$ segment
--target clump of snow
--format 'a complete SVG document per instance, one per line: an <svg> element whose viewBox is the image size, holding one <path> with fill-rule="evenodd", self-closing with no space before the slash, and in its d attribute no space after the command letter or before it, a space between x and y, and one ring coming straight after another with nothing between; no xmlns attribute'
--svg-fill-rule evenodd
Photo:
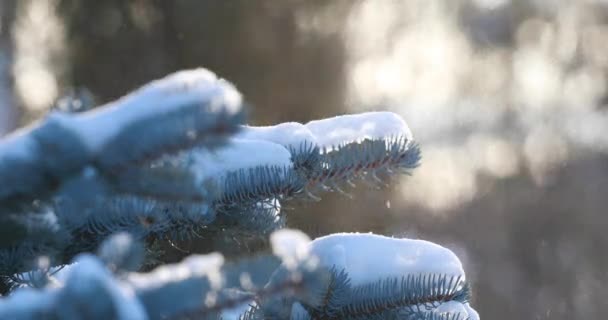
<svg viewBox="0 0 608 320"><path fill-rule="evenodd" d="M408 126L400 116L391 112L368 112L357 114L340 116L308 122L305 126L309 129L316 138L317 142L320 147L329 147L341 144L360 141L366 139L379 139L394 136L403 136L410 140L414 138Z"/></svg>
<svg viewBox="0 0 608 320"><path fill-rule="evenodd" d="M401 239L372 234L348 233L340 233L318 238L310 243L311 253L319 257L320 264L329 268L334 266L339 269L343 269L347 271L353 285L367 284L384 278L433 273L455 276L461 276L463 280L465 275L460 261L452 251L434 243L422 240Z"/></svg>
<svg viewBox="0 0 608 320"><path fill-rule="evenodd" d="M288 150L278 144L266 141L258 140L247 140L235 139L230 141L227 145L213 150L205 149L199 149L189 152L190 160L190 165L199 184L204 184L209 183L213 180L218 183L224 178L227 173L235 171L263 166L292 167L291 156Z"/></svg>
<svg viewBox="0 0 608 320"><path fill-rule="evenodd" d="M288 148L296 148L305 143L312 144L316 144L316 138L308 128L302 124L297 122L288 122L270 126L243 126L240 132L234 136L239 139L262 140L276 143Z"/></svg>
<svg viewBox="0 0 608 320"><path fill-rule="evenodd" d="M310 248L309 246L310 242L310 238L304 233L302 231L290 229L282 229L272 233L270 237L271 246L274 254L282 259L284 264L288 269L293 268L297 265L298 262L302 261L309 256Z"/></svg>
<svg viewBox="0 0 608 320"><path fill-rule="evenodd" d="M304 125L297 122L288 122L270 126L243 126L241 132L234 137L241 139L262 140L277 143L287 148L292 147L297 147L306 142L321 147L329 147L346 143L357 142L366 139L378 139L399 136L412 140L413 136L408 126L400 116L391 112L368 112L359 114L345 115L311 121Z"/></svg>
<svg viewBox="0 0 608 320"><path fill-rule="evenodd" d="M240 111L242 102L242 97L232 84L224 80L217 78L215 74L205 69L200 68L191 70L180 71L169 75L164 78L154 81L118 100L77 116L71 124L73 129L82 137L89 148L93 151L99 150L107 141L117 134L126 126L139 120L197 104L206 106L210 112L219 112L220 110L229 114L234 114Z"/></svg>
<svg viewBox="0 0 608 320"><path fill-rule="evenodd" d="M207 276L213 288L220 288L223 282L220 270L224 263L224 256L218 253L212 253L204 255L193 255L186 258L181 263L159 266L151 272L146 274L136 273L131 274L128 278L128 282L134 285L135 289L146 289L162 287L168 283L182 281L190 277L197 276Z"/></svg>

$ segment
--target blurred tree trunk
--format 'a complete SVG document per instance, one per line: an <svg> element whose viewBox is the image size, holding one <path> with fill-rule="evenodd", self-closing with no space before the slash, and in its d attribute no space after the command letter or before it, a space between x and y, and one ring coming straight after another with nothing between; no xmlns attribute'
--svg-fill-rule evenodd
<svg viewBox="0 0 608 320"><path fill-rule="evenodd" d="M234 82L253 107L252 122L266 124L287 121L305 121L343 112L343 65L345 49L338 33L304 35L298 24L298 12L322 10L328 3L320 1L250 1L246 0L208 1L189 0L175 1L108 0L104 1L61 0L59 11L66 24L70 57L72 84L77 87L87 87L102 101L111 100L151 79L157 78L175 70L203 66ZM334 19L343 21L352 2L341 2L344 7Z"/></svg>
<svg viewBox="0 0 608 320"><path fill-rule="evenodd" d="M13 76L12 71L13 51L12 26L15 19L16 0L4 0L0 2L0 137L15 128L17 121L18 113L15 105L15 101L13 93Z"/></svg>

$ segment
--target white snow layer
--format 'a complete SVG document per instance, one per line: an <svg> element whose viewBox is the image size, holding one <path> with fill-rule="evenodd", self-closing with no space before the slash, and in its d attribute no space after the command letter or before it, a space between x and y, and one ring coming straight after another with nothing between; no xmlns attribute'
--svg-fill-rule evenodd
<svg viewBox="0 0 608 320"><path fill-rule="evenodd" d="M248 169L263 166L292 167L291 155L287 149L278 144L266 141L258 140L250 140L232 139L227 145L213 150L201 149L200 148L190 152L191 167L199 184L204 185L211 182L220 183L227 173L237 171L241 169Z"/></svg>
<svg viewBox="0 0 608 320"><path fill-rule="evenodd" d="M281 145L287 148L291 147L295 148L299 147L302 143L307 142L310 144L316 144L316 138L308 128L302 124L297 122L288 122L270 126L243 126L240 132L234 137L241 139L261 140L273 142Z"/></svg>
<svg viewBox="0 0 608 320"><path fill-rule="evenodd" d="M335 266L339 269L343 268L348 272L352 285L360 285L391 277L399 277L411 275L436 273L454 276L460 276L464 279L464 272L460 261L452 251L434 243L422 240L406 239L401 239L372 234L348 233L338 233L316 239L310 243L311 253L318 256L321 264L329 268Z"/></svg>
<svg viewBox="0 0 608 320"><path fill-rule="evenodd" d="M390 112L368 112L359 114L336 116L336 117L312 121L308 122L305 126L309 129L316 138L317 142L320 147L329 147L351 142L355 142L367 139L376 139L394 136L403 136L410 140L414 139L411 131L405 121L397 114Z"/></svg>
<svg viewBox="0 0 608 320"><path fill-rule="evenodd" d="M156 115L160 115L197 104L203 105L211 112L220 110L229 114L234 114L240 111L242 99L241 95L231 83L217 78L215 74L205 69L200 68L191 70L180 71L169 75L164 78L153 81L137 90L117 100L95 109L81 114L50 113L45 121L55 121L77 134L92 152L98 152L106 143L126 126L143 119ZM36 145L30 133L39 123L16 131L7 136L0 139L0 162L4 159L29 159Z"/></svg>
<svg viewBox="0 0 608 320"><path fill-rule="evenodd" d="M270 141L281 145L287 148L292 147L297 147L305 142L316 144L320 147L329 147L351 142L355 142L367 139L377 139L395 136L403 136L410 140L414 139L411 131L405 121L397 114L390 112L368 112L358 114L337 116L335 117L311 121L304 125L297 122L287 122L272 126L243 126L241 132L237 134L236 138Z"/></svg>
<svg viewBox="0 0 608 320"><path fill-rule="evenodd" d="M312 121L305 125L295 122L282 123L274 126L243 126L239 132L232 138L229 144L216 150L196 149L190 152L191 166L196 180L199 185L206 186L208 190L214 190L222 181L226 174L241 169L253 168L257 166L275 166L292 167L290 148L298 148L304 143L321 147L329 147L350 142L355 142L371 138L385 138L393 136L404 136L411 141L413 135L404 120L397 114L389 112L369 112L360 114L339 116L327 119Z"/></svg>
<svg viewBox="0 0 608 320"><path fill-rule="evenodd" d="M210 112L223 110L229 114L234 114L240 110L242 98L239 92L229 82L217 78L215 74L205 69L197 69L180 71L169 75L164 78L152 82L118 100L74 118L73 129L77 131L92 151L98 150L124 127L139 120L152 116L169 112L198 103L207 106Z"/></svg>

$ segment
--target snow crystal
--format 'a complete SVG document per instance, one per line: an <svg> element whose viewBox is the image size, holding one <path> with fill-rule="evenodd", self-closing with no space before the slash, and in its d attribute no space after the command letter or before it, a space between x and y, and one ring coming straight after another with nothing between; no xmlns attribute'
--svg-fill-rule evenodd
<svg viewBox="0 0 608 320"><path fill-rule="evenodd" d="M308 128L301 123L293 122L287 122L272 126L243 126L241 130L235 137L240 139L263 140L273 142L281 145L287 148L291 147L296 148L306 142L310 144L316 144L316 138Z"/></svg>
<svg viewBox="0 0 608 320"><path fill-rule="evenodd" d="M166 77L152 82L116 101L75 117L72 127L85 141L90 149L96 151L123 128L132 123L145 118L195 104L207 104L210 108L210 112L222 110L230 114L240 111L242 98L239 92L229 83L216 77L213 73L205 69L198 69L181 71L171 74Z"/></svg>
<svg viewBox="0 0 608 320"><path fill-rule="evenodd" d="M414 139L411 131L403 119L397 114L390 112L370 112L350 115L345 115L324 119L309 122L305 125L312 133L316 137L318 145L322 147L329 147L350 142L360 141L366 139L375 139L384 138L392 136L404 136L409 140Z"/></svg>
<svg viewBox="0 0 608 320"><path fill-rule="evenodd" d="M429 274L433 273L464 277L464 273L461 263L455 254L442 246L423 240L401 239L371 234L347 233L340 233L318 238L311 242L311 253L319 257L321 265L331 268L333 266L345 269L349 275L353 285L365 284L386 278L420 274Z"/></svg>

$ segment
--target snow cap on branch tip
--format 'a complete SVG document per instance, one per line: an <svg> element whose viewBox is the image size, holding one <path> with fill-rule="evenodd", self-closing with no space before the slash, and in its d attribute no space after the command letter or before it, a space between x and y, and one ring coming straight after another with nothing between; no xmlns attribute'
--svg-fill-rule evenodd
<svg viewBox="0 0 608 320"><path fill-rule="evenodd" d="M413 140L412 132L402 117L395 113L391 112L367 112L363 113L337 116L332 118L321 119L308 122L305 126L309 129L316 138L320 147L328 147L335 146L351 142L356 142L368 139L381 139L398 136L406 138L409 142Z"/></svg>
<svg viewBox="0 0 608 320"><path fill-rule="evenodd" d="M464 281L465 275L460 260L452 251L437 244L423 240L401 239L372 234L350 233L339 233L318 238L310 243L311 253L317 256L321 265L331 268L344 269L347 273L353 285L369 284L379 280L394 277L398 278L412 275L433 274L441 274L458 277Z"/></svg>
<svg viewBox="0 0 608 320"><path fill-rule="evenodd" d="M271 126L242 126L241 131L235 135L235 138L241 139L262 140L276 143L288 148L297 148L305 143L313 145L316 145L316 138L306 126L297 122L286 122Z"/></svg>

